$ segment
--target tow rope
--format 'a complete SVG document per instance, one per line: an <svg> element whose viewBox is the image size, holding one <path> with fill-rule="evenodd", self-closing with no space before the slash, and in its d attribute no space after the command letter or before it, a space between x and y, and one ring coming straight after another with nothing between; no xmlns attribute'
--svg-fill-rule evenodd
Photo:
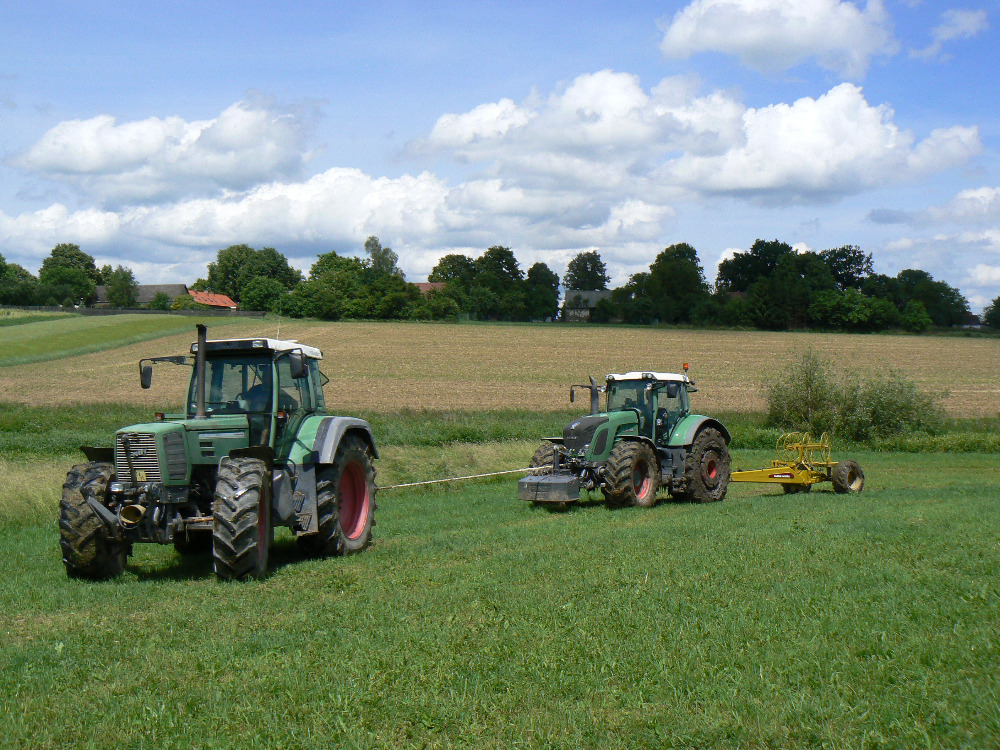
<svg viewBox="0 0 1000 750"><path fill-rule="evenodd" d="M440 483L483 478L508 474L519 473L526 473L532 471L532 467L531 468L518 469L495 472L464 476L407 483L396 484L377 488L380 491Z"/></svg>

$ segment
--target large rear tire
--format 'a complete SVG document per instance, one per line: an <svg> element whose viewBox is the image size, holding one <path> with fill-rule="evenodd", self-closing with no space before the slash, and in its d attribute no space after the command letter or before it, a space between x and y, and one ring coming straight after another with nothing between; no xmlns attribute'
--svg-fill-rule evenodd
<svg viewBox="0 0 1000 750"><path fill-rule="evenodd" d="M655 505L657 492L660 482L659 464L652 449L644 443L630 440L620 442L613 448L605 465L603 493L609 507L637 506L649 508Z"/></svg>
<svg viewBox="0 0 1000 750"><path fill-rule="evenodd" d="M215 573L220 580L263 579L267 572L269 549L273 533L271 517L271 483L267 464L263 460L246 457L226 457L220 462L213 506L213 556Z"/></svg>
<svg viewBox="0 0 1000 750"><path fill-rule="evenodd" d="M317 493L318 533L298 537L299 546L306 554L321 557L353 554L362 550L370 544L375 523L376 497L375 472L371 449L366 441L356 435L347 435L340 442L332 464L317 468Z"/></svg>
<svg viewBox="0 0 1000 750"><path fill-rule="evenodd" d="M86 500L90 496L98 502L105 503L109 484L114 472L113 464L100 462L90 462L72 467L63 486L59 521L62 558L69 577L96 580L112 579L123 571L127 557L128 545L112 538L102 519Z"/></svg>
<svg viewBox="0 0 1000 750"><path fill-rule="evenodd" d="M860 493L863 489L865 478L864 474L860 466L856 461L848 459L837 463L832 472L832 481L835 492L842 494L851 492Z"/></svg>
<svg viewBox="0 0 1000 750"><path fill-rule="evenodd" d="M731 470L731 462L727 444L719 431L714 428L706 427L697 434L690 451L685 459L684 476L686 487L683 498L689 501L701 503L722 501L727 493Z"/></svg>

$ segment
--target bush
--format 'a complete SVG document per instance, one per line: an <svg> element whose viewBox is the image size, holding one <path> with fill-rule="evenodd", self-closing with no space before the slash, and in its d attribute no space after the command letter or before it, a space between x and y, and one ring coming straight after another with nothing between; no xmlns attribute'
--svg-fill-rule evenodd
<svg viewBox="0 0 1000 750"><path fill-rule="evenodd" d="M860 441L868 441L916 431L934 434L944 428L944 414L935 397L920 391L915 384L896 372L872 373L862 377L851 374L838 376L833 364L810 351L786 369L783 374L765 386L768 404L768 425L813 433L830 432L839 437Z"/></svg>

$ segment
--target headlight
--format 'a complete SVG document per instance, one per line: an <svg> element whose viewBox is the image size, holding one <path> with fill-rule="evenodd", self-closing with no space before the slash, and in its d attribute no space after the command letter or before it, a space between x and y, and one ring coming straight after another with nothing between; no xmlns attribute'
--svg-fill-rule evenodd
<svg viewBox="0 0 1000 750"><path fill-rule="evenodd" d="M109 488L110 492L115 493L119 493L123 492L124 488L123 484L120 482L111 482Z"/></svg>

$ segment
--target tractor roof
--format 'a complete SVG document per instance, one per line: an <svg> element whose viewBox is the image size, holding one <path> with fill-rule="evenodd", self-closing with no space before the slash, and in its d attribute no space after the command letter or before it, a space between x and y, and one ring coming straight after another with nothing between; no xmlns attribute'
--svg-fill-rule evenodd
<svg viewBox="0 0 1000 750"><path fill-rule="evenodd" d="M264 337L258 338L210 340L206 341L206 352L237 350L255 350L259 349L279 351L301 350L307 358L322 359L321 351L317 348L299 343L295 340L281 340ZM190 353L197 353L197 343L192 343Z"/></svg>
<svg viewBox="0 0 1000 750"><path fill-rule="evenodd" d="M670 381L687 383L691 382L686 374L642 371L633 371L622 374L608 374L606 378L608 382L615 381L645 380L656 381Z"/></svg>

